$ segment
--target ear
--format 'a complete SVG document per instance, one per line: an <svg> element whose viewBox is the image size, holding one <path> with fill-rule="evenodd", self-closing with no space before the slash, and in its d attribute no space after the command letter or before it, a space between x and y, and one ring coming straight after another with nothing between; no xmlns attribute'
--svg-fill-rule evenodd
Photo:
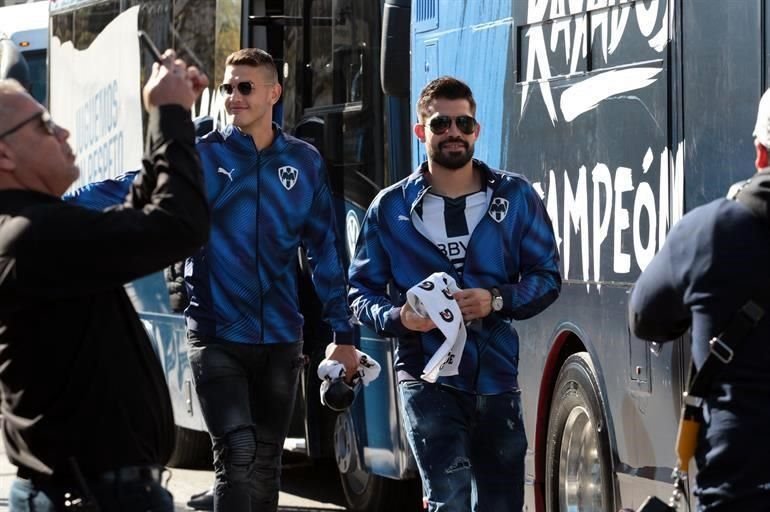
<svg viewBox="0 0 770 512"><path fill-rule="evenodd" d="M476 124L475 133L475 138L478 139L480 135L481 127L480 123L477 122Z"/></svg>
<svg viewBox="0 0 770 512"><path fill-rule="evenodd" d="M271 92L271 104L274 105L279 101L282 93L282 86L278 83L277 83L272 87Z"/></svg>
<svg viewBox="0 0 770 512"><path fill-rule="evenodd" d="M425 142L425 128L424 124L416 123L413 128L414 133L419 140L421 142Z"/></svg>
<svg viewBox="0 0 770 512"><path fill-rule="evenodd" d="M757 170L769 167L768 166L768 149L763 145L759 143L755 143L756 151L756 159L755 163Z"/></svg>
<svg viewBox="0 0 770 512"><path fill-rule="evenodd" d="M16 168L15 157L13 151L10 146L0 141L0 172L13 172Z"/></svg>

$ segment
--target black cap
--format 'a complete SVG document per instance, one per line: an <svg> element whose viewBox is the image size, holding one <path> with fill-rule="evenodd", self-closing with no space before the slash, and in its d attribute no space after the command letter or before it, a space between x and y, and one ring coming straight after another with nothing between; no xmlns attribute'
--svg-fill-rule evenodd
<svg viewBox="0 0 770 512"><path fill-rule="evenodd" d="M329 381L325 381L321 388L321 399L322 403L334 411L341 412L347 409L355 399L356 391L354 387L345 382L343 378L338 378Z"/></svg>

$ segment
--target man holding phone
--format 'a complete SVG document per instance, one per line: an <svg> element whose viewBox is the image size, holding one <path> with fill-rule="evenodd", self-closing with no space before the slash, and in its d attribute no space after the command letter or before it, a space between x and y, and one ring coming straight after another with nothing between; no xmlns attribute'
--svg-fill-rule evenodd
<svg viewBox="0 0 770 512"><path fill-rule="evenodd" d="M144 104L149 113L149 143L141 174L135 179L123 204L102 212L62 202L61 196L80 174L67 140L69 135L15 80L0 80L0 371L4 442L10 461L19 468L8 499L12 511L56 511L70 507L88 511L173 512L173 500L162 484L163 467L173 447L174 433L173 415L163 373L147 334L122 285L189 255L208 239L209 218L199 160L195 152L190 108L209 80L167 50L144 87Z"/></svg>
<svg viewBox="0 0 770 512"><path fill-rule="evenodd" d="M302 348L303 318L299 310L296 271L298 247L303 246L309 255L315 288L324 306L325 317L334 329L337 346L331 357L343 363L351 377L358 365L346 296L345 272L336 245L334 212L323 159L313 146L284 133L272 120L272 111L282 92L273 58L262 50L250 48L236 51L227 58L223 82L219 88L233 123L200 139L197 146L203 165L209 203L212 210L212 234L210 242L188 260L184 274L191 300L185 312L190 346L188 354L201 407L213 442L215 474L214 511L277 511L282 449L292 413L299 375L304 363Z"/></svg>

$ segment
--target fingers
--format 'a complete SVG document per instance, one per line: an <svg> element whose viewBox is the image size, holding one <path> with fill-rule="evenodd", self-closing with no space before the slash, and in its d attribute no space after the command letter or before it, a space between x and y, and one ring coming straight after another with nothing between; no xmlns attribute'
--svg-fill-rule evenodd
<svg viewBox="0 0 770 512"><path fill-rule="evenodd" d="M177 57L175 52L171 49L167 49L162 55L162 64L154 63L152 75L145 86L144 91L145 106L149 109L167 104L178 104L189 110L208 84L208 79L199 69L193 66L188 67L185 61Z"/></svg>
<svg viewBox="0 0 770 512"><path fill-rule="evenodd" d="M464 321L470 321L485 317L489 315L491 311L491 296L487 290L478 288L461 290L453 294L463 316Z"/></svg>

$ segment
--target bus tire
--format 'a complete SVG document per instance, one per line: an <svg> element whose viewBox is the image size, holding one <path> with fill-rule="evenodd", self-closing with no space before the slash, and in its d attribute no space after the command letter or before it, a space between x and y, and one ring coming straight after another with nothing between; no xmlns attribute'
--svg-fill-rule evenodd
<svg viewBox="0 0 770 512"><path fill-rule="evenodd" d="M370 473L363 465L359 459L356 439L350 414L346 411L339 414L335 422L334 441L335 457L346 502L346 509L351 512L417 512L422 510L421 487L419 479L405 480L395 480Z"/></svg>
<svg viewBox="0 0 770 512"><path fill-rule="evenodd" d="M548 426L545 487L546 509L550 512L565 512L569 510L579 510L583 512L616 510L614 499L614 473L606 420L595 370L588 352L579 352L568 357L558 375L551 404Z"/></svg>
<svg viewBox="0 0 770 512"><path fill-rule="evenodd" d="M171 467L179 468L198 469L209 469L213 467L213 460L211 439L208 433L176 426L176 439L175 446L167 465Z"/></svg>

